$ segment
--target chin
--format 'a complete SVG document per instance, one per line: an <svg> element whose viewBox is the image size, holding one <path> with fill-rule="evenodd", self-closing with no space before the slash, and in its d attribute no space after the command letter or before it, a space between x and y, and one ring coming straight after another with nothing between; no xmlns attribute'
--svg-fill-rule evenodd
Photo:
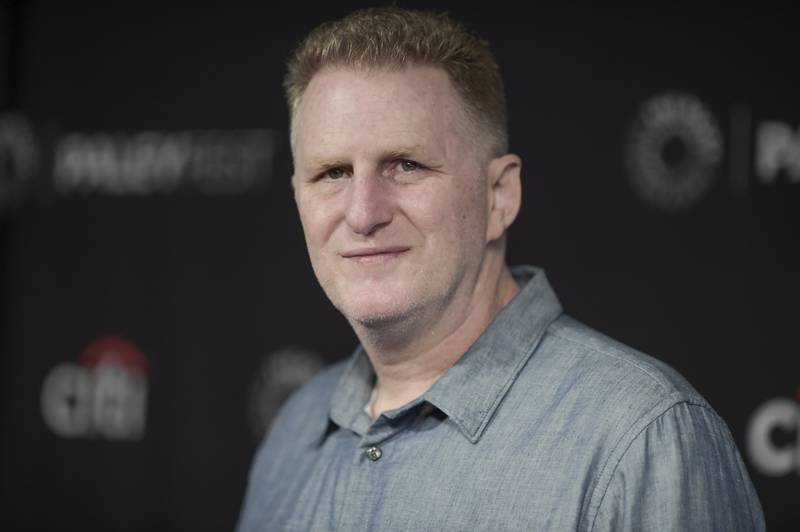
<svg viewBox="0 0 800 532"><path fill-rule="evenodd" d="M412 313L412 309L403 304L398 298L382 298L376 302L374 296L365 301L350 301L345 303L338 307L344 316L351 322L357 323L363 327L372 328L378 328L395 325L403 321Z"/></svg>
<svg viewBox="0 0 800 532"><path fill-rule="evenodd" d="M385 314L379 314L363 315L350 318L351 323L355 323L365 329L376 330L384 330L388 328L393 328L404 322L405 316L400 314L393 314L387 313Z"/></svg>

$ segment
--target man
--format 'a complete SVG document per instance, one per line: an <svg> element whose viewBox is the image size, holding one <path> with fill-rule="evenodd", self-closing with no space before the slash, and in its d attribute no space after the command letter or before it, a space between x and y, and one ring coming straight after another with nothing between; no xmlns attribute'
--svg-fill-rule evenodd
<svg viewBox="0 0 800 532"><path fill-rule="evenodd" d="M521 160L507 151L505 102L501 77L487 46L446 16L388 8L360 11L314 30L295 51L285 83L290 107L295 196L313 268L325 293L350 323L362 344L348 361L329 367L287 401L254 461L239 530L763 530L761 507L725 423L682 377L665 365L601 335L564 315L543 271L528 266L511 270L505 264L505 232L519 212Z"/></svg>

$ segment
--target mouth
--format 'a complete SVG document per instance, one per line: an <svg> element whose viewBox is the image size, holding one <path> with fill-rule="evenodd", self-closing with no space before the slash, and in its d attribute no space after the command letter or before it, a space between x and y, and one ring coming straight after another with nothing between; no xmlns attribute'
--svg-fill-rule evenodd
<svg viewBox="0 0 800 532"><path fill-rule="evenodd" d="M341 257L360 264L380 264L392 261L408 251L411 248L400 246L390 246L386 247L379 247L359 248L350 250L340 253Z"/></svg>

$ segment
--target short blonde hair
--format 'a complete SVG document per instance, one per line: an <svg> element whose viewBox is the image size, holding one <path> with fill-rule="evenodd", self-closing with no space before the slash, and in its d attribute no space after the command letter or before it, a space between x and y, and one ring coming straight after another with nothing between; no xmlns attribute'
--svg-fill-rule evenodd
<svg viewBox="0 0 800 532"><path fill-rule="evenodd" d="M356 11L339 20L324 23L312 30L294 51L288 63L288 70L284 83L290 114L294 116L303 94L314 75L324 67L333 66L398 68L418 64L442 68L463 100L469 116L480 129L485 129L492 140L494 155L501 155L508 150L506 103L502 77L487 43L471 33L445 13L406 10L394 7L379 7Z"/></svg>

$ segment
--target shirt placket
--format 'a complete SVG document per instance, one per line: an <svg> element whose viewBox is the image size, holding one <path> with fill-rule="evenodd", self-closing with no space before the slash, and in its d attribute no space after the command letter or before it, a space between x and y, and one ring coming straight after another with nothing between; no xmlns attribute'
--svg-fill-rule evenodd
<svg viewBox="0 0 800 532"><path fill-rule="evenodd" d="M391 494L387 493L388 478L391 474L391 469L397 462L393 456L393 452L404 438L404 433L413 429L414 411L419 410L418 405L401 412L394 412L392 416L381 415L371 423L355 448L351 449L350 475L347 482L346 493L339 493L344 498L343 511L338 522L337 530L372 529L380 525L379 517L383 506L389 502L388 498Z"/></svg>

